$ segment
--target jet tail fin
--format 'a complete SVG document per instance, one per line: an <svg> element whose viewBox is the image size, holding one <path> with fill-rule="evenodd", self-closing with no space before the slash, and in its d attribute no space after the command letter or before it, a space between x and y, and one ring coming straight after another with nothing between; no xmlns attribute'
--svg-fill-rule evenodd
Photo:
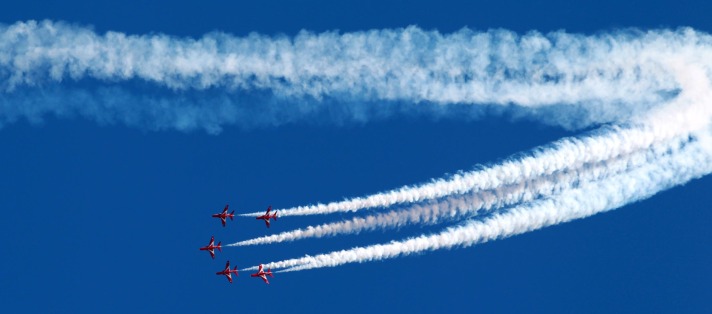
<svg viewBox="0 0 712 314"><path fill-rule="evenodd" d="M219 250L218 251L222 252L221 249L221 242L218 242L217 246L215 247Z"/></svg>
<svg viewBox="0 0 712 314"><path fill-rule="evenodd" d="M234 209L230 214L230 216L229 216L232 222L234 215L234 211L235 213Z"/></svg>
<svg viewBox="0 0 712 314"><path fill-rule="evenodd" d="M270 268L269 270L268 268L267 273L269 276L274 278L273 274L272 273Z"/></svg>
<svg viewBox="0 0 712 314"><path fill-rule="evenodd" d="M273 215L273 218L276 222L277 218L277 210Z"/></svg>

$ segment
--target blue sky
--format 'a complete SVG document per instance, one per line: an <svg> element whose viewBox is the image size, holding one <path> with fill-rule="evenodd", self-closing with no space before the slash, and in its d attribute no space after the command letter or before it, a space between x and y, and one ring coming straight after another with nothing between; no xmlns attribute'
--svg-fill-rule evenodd
<svg viewBox="0 0 712 314"><path fill-rule="evenodd" d="M213 261L197 248L206 244L212 234L224 244L332 220L342 216L293 217L277 220L269 230L253 219L240 218L223 228L210 216L228 203L238 212L260 211L270 205L279 208L339 200L422 182L481 164L486 164L578 132L493 114L476 120L448 117L436 119L425 115L397 114L368 122L299 120L285 125L244 128L228 124L217 136L200 130L186 132L101 123L77 116L59 118L49 115L40 124L21 119L0 129L0 208L4 214L0 227L3 257L0 263L0 307L5 312L262 312L349 313L376 312L557 312L561 313L640 312L709 313L712 308L712 258L709 202L712 182L708 176L612 212L464 249L446 250L383 261L277 275L268 286L242 272L233 285L214 275L227 259L240 267L361 245L384 242L440 229L431 227L414 227L256 247L227 248ZM674 28L687 25L704 32L712 32L708 13L712 6L702 1L637 2L601 1L539 1L524 5L515 1L361 2L301 1L263 1L259 3L128 1L106 4L87 1L33 1L0 11L0 23L9 24L30 19L50 19L91 26L99 33L110 30L134 34L160 33L195 38L216 30L241 36L250 33L294 35L304 28L315 32L338 30L345 32L415 25L448 33L467 26L474 29L504 28L518 32L563 30L592 34L620 28ZM128 86L140 92L146 86Z"/></svg>

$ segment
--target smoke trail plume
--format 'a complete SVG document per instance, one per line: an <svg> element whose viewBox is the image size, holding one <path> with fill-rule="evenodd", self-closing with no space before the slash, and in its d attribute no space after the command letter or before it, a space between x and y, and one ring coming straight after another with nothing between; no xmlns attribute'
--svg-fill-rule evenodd
<svg viewBox="0 0 712 314"><path fill-rule="evenodd" d="M592 136L559 140L551 145L536 149L531 155L522 158L509 160L493 166L479 170L457 174L448 179L440 179L414 187L406 186L399 189L363 197L352 198L345 201L283 209L279 209L281 216L291 216L353 212L368 208L385 207L401 203L419 202L455 194L461 194L494 188L539 176L549 175L565 169L579 167L587 163L603 161L649 147L654 144L674 138L678 133L675 128L687 129L689 127L674 125L658 125L653 128L627 128L611 127ZM242 216L253 216L261 213L242 214Z"/></svg>
<svg viewBox="0 0 712 314"><path fill-rule="evenodd" d="M290 268L285 271L294 271L322 267L331 267L349 263L379 260L426 251L456 247L465 247L491 240L500 239L564 222L582 218L613 209L635 201L647 198L662 190L681 184L712 172L712 137L708 133L697 135L695 139L684 147L677 153L664 156L655 162L623 174L568 190L556 197L523 205L481 221L471 220L461 226L449 228L438 234L421 236L402 241L394 241L388 244L380 244L272 263L264 265L274 268Z"/></svg>
<svg viewBox="0 0 712 314"><path fill-rule="evenodd" d="M543 34L532 32L522 36L505 30L478 32L466 29L450 34L422 30L416 27L348 33L329 32L317 34L304 31L293 37L252 34L242 37L221 33L211 33L197 39L172 37L167 35L129 35L117 32L98 33L88 28L60 22L29 21L0 26L0 89L6 93L88 80L110 85L140 82L156 85L178 95L195 91L221 91L236 95L232 105L237 107L243 94L260 93L271 99L306 102L316 107L329 100L354 103L373 102L398 102L436 104L475 104L525 108L518 113L570 128L578 128L610 122L623 122L675 96L681 88L670 63L681 57L694 56L702 66L709 67L710 36L690 29L643 31L631 30L588 36L558 32ZM105 118L102 104L91 114L77 112L96 119L125 121L148 120L168 121L163 127L216 129L242 120L234 108L226 111L224 106L213 107L187 97L192 109L186 113L184 105L172 112L171 106L157 106L147 111L108 110ZM25 110L12 112L30 120L37 120L49 113L60 115L82 110L74 106L58 107L45 111ZM560 115L566 109L546 111L551 106L575 108L576 114ZM350 113L356 119L369 119L369 114L357 111ZM296 118L276 115L275 125ZM0 121L10 119L0 112ZM274 110L268 104L263 111ZM410 106L415 110L425 104ZM228 116L224 119L205 117Z"/></svg>
<svg viewBox="0 0 712 314"><path fill-rule="evenodd" d="M479 32L465 29L447 35L414 27L347 33L329 32L317 34L304 31L293 37L252 34L242 37L216 32L197 39L173 37L161 34L131 35L115 32L97 33L89 28L49 21L0 25L0 125L23 119L36 122L49 115L85 117L103 123L117 122L154 129L204 130L216 134L224 125L246 123L277 125L324 112L325 104L350 104L344 115L347 119L365 121L390 111L384 103L407 103L407 112L430 106L446 114L461 107L511 109L515 114L574 129L611 124L591 134L561 140L526 155L444 179L344 201L278 210L282 216L324 214L431 201L459 201L459 205L445 205L463 214L524 202L520 206L429 236L270 264L295 270L386 258L428 250L470 245L525 232L609 210L646 197L671 186L680 184L710 172L709 129L712 112L709 76L712 70L712 36L689 29L642 31L630 30L587 36L561 32L517 34L502 30ZM606 167L598 178L594 172L578 172L567 182L517 190L517 185L538 181L593 164L607 164L682 138L683 147L655 155L652 162L615 171ZM418 214L402 223L410 223L417 219L439 219L443 214L421 206ZM498 199L473 205L486 191L494 191ZM380 222L398 223L403 216L391 217L382 213ZM275 104L289 99L287 111ZM366 111L364 103L380 104ZM683 143L691 133L694 141Z"/></svg>
<svg viewBox="0 0 712 314"><path fill-rule="evenodd" d="M578 138L567 138L536 150L527 157L512 159L484 169L458 174L448 179L441 179L413 187L406 187L365 197L358 197L339 202L298 207L280 210L281 216L324 214L339 212L352 212L368 208L388 206L401 203L418 202L454 194L461 194L486 189L490 189L538 176L547 175L563 169L576 167L586 163L603 161L666 141L675 137L705 128L710 122L712 115L712 106L706 106L700 103L712 98L710 87L710 80L706 73L712 69L697 66L696 56L689 59L678 59L670 61L671 68L675 70L676 79L682 87L680 94L670 102L652 109L645 113L635 117L624 127L613 126L595 134ZM259 213L249 213L242 216L252 216Z"/></svg>
<svg viewBox="0 0 712 314"><path fill-rule="evenodd" d="M480 191L463 195L448 196L438 200L414 205L402 210L394 210L364 217L356 217L348 220L324 224L238 242L225 246L236 246L257 245L284 242L316 237L333 236L339 234L349 234L369 230L399 227L414 224L433 224L458 218L475 215L480 211L489 211L504 207L550 197L568 189L573 188L583 183L596 181L637 168L654 160L660 156L680 149L689 139L686 137L653 146L652 148L598 163L589 164L573 169L567 169L550 175L499 187L495 189Z"/></svg>
<svg viewBox="0 0 712 314"><path fill-rule="evenodd" d="M705 69L695 67L681 61L677 68L678 79L684 88L676 99L664 106L652 110L645 115L634 119L639 126L613 134L636 131L650 139L673 135L692 138L691 143L684 145L679 151L674 151L636 169L595 182L584 182L578 187L563 192L550 198L521 205L481 221L472 221L463 226L448 229L440 234L418 237L403 241L357 248L278 262L269 264L270 267L296 270L339 265L345 263L375 260L423 251L460 246L467 246L489 240L510 236L606 211L649 197L660 191L707 174L712 170L712 136L710 132L712 113L712 93L710 80ZM601 140L591 137L591 143L595 146ZM614 147L618 152L625 147Z"/></svg>

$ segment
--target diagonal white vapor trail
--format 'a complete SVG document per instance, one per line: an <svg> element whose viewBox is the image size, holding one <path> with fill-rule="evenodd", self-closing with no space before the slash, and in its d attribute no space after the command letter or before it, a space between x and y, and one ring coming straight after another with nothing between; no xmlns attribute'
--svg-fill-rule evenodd
<svg viewBox="0 0 712 314"><path fill-rule="evenodd" d="M492 240L499 239L586 217L647 198L662 190L684 183L712 172L712 140L708 131L697 134L693 141L674 154L663 156L654 162L633 170L600 181L583 184L579 188L570 189L555 197L522 205L492 216L481 221L471 220L460 226L449 228L439 234L425 235L401 241L362 247L265 264L268 268L290 268L283 271L293 271L324 267L333 267L347 263L362 262L386 259L420 252L457 247L465 247Z"/></svg>
<svg viewBox="0 0 712 314"><path fill-rule="evenodd" d="M362 231L397 227L415 224L433 224L464 216L471 216L480 211L488 211L549 197L585 182L597 181L642 166L671 151L676 151L689 140L686 136L668 142L655 145L650 149L633 153L625 156L573 169L569 169L546 176L499 187L495 189L475 192L463 195L448 196L438 200L412 206L402 210L397 210L361 217L299 229L237 242L225 246L237 246L258 245L293 241L308 238L316 238L341 234L358 233Z"/></svg>
<svg viewBox="0 0 712 314"><path fill-rule="evenodd" d="M671 139L679 134L673 129L678 125L664 125L651 128L624 128L612 127L602 134L581 138L571 138L560 140L547 147L537 149L530 156L505 162L488 168L458 174L448 179L440 179L414 187L405 186L399 189L363 197L352 198L344 201L283 209L278 210L281 216L292 216L354 212L368 208L385 207L402 203L419 202L455 194L461 194L496 188L503 185L513 184L521 180L548 175L569 168L579 167L587 163L600 162L649 147L653 144ZM251 216L262 214L259 212L240 215ZM685 125L679 128L686 129Z"/></svg>

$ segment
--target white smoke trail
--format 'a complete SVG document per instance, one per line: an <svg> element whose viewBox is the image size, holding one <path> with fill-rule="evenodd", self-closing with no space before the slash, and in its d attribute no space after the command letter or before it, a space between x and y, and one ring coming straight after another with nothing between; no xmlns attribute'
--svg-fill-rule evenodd
<svg viewBox="0 0 712 314"><path fill-rule="evenodd" d="M497 188L589 163L609 160L697 130L709 123L710 106L699 106L699 96L709 96L709 83L706 76L711 72L712 37L690 29L618 32L606 35L584 36L559 32L543 35L535 32L520 37L508 31L474 32L467 29L448 35L412 28L341 34L334 32L315 34L304 32L295 37L253 35L240 37L217 33L197 39L183 39L161 35L134 36L111 32L101 35L86 28L46 21L19 23L0 27L0 88L9 101L2 101L1 121L13 121L22 117L33 120L50 113L59 115L77 113L99 120L165 122L166 127L219 129L222 124L237 121L235 106L188 105L178 107L156 105L145 111L98 105L95 111L65 105L61 98L54 106L15 108L28 103L16 101L18 91L41 90L48 85L91 79L102 83L149 82L181 96L184 91L209 91L217 88L239 96L241 91L264 93L276 98L305 99L314 104L329 98L340 102L387 101L404 101L409 103L515 105L524 113L570 127L582 127L612 122L624 125L595 136L564 140L524 158L510 160L483 170L460 174L452 178L342 202L296 208L280 212L284 216L360 210L369 207L381 207ZM543 117L536 114L539 110L563 107L577 108L576 122L555 113Z"/></svg>
<svg viewBox="0 0 712 314"><path fill-rule="evenodd" d="M370 97L381 100L405 100L414 102L515 104L529 106L595 101L602 103L649 103L660 98L655 93L676 90L678 86L663 61L685 50L708 54L709 35L688 29L643 32L632 31L593 36L586 36L557 32L545 35L535 32L521 36L503 29L477 33L466 29L450 34L422 30L416 27L340 34L336 32L315 34L304 31L294 37L253 35L237 37L222 33L211 33L199 39L182 39L161 34L136 36L113 32L100 35L88 28L50 21L28 21L0 27L0 65L7 89L49 80L58 81L88 77L111 81L141 79L177 89L203 89L216 87L273 89L276 93L292 96L308 95L317 98L338 94L359 98Z"/></svg>
<svg viewBox="0 0 712 314"><path fill-rule="evenodd" d="M580 167L586 163L599 162L649 147L656 143L674 138L678 134L671 125L662 125L654 129L624 128L613 127L602 134L581 138L569 138L558 141L547 147L537 149L530 156L505 162L488 168L469 172L459 173L448 179L440 179L414 187L406 186L399 189L363 197L352 198L344 201L283 209L278 210L281 216L293 216L336 213L337 212L354 212L364 209L389 206L401 203L419 202L451 195L496 188L503 185L512 184L522 180L552 174L563 169ZM253 216L261 214L260 212L241 214L241 216Z"/></svg>
<svg viewBox="0 0 712 314"><path fill-rule="evenodd" d="M274 268L290 268L284 271L294 271L322 267L332 267L348 263L379 260L426 251L456 247L465 247L495 239L499 239L582 218L620 207L626 204L647 198L662 190L684 183L712 172L712 139L707 131L701 134L675 154L667 155L654 162L620 175L616 175L601 181L583 184L577 188L566 191L556 197L523 205L493 216L482 221L469 221L461 226L449 228L438 234L421 236L402 241L394 241L390 243L369 246L271 263L264 266Z"/></svg>
<svg viewBox="0 0 712 314"><path fill-rule="evenodd" d="M465 29L451 34L420 30L416 27L348 33L329 32L318 34L302 32L295 37L252 35L240 37L214 32L197 39L171 37L166 35L128 35L116 32L98 34L89 28L48 21L30 21L0 26L0 88L9 94L55 83L94 79L104 83L147 82L165 87L169 91L200 90L219 90L235 93L232 106L215 108L195 100L189 111L183 105L174 112L171 106L156 105L147 110L128 111L108 109L107 118L100 112L80 113L101 120L133 121L138 120L169 120L163 126L189 129L193 125L210 130L241 121L237 108L246 91L268 94L281 100L304 99L314 107L322 100L331 99L339 102L400 101L411 103L511 105L527 107L518 113L571 128L584 127L609 122L622 122L673 96L680 88L667 61L682 55L695 55L704 67L709 67L711 36L690 29L645 31L632 30L588 36L559 32L544 34L533 32L520 36L505 30L478 32ZM40 119L47 110L10 110L30 120ZM545 113L542 107L575 107L576 114L564 116L559 109ZM60 116L82 108L55 106L49 111ZM367 119L369 114L357 110L349 114ZM276 115L274 119L294 120L292 115ZM375 111L387 111L386 105ZM99 111L107 106L97 105Z"/></svg>
<svg viewBox="0 0 712 314"><path fill-rule="evenodd" d="M708 69L691 66L688 59L677 64L678 79L684 87L676 100L637 119L635 123L642 123L639 130L644 133L688 135L694 138L692 142L683 146L679 151L660 157L655 161L633 170L599 181L582 183L579 187L567 190L551 198L519 206L481 221L472 221L463 226L448 229L440 234L418 237L388 244L370 246L271 263L269 267L286 268L290 271L340 265L345 263L370 261L430 250L471 245L485 241L510 236L606 211L649 197L660 191L712 172L712 139L710 132L712 108L709 104L712 99Z"/></svg>
<svg viewBox="0 0 712 314"><path fill-rule="evenodd" d="M680 94L673 100L632 119L631 126L623 128L615 126L597 135L559 140L548 147L540 148L529 156L513 160L509 160L488 168L458 174L448 179L441 179L414 187L406 186L396 190L324 204L297 207L279 210L281 216L325 214L340 212L353 212L368 208L389 206L401 203L418 202L454 194L460 194L498 187L534 177L551 174L562 169L578 167L586 163L598 162L624 155L705 127L712 116L712 106L699 105L699 99L710 99L710 84L706 72L712 72L710 68L700 67L699 56L681 55L667 62L675 74L676 80L682 88ZM242 216L253 216L261 213L249 213Z"/></svg>
<svg viewBox="0 0 712 314"><path fill-rule="evenodd" d="M478 211L488 211L552 196L562 191L576 186L584 182L597 181L644 165L663 155L679 150L681 146L689 141L687 136L654 146L650 149L595 164L588 164L576 169L569 169L546 176L499 187L495 189L475 192L461 196L448 196L443 199L413 206L404 210L397 210L331 223L299 229L237 242L225 246L239 246L267 244L299 240L307 238L356 233L367 230L390 228L414 224L433 224L458 217L475 215Z"/></svg>

